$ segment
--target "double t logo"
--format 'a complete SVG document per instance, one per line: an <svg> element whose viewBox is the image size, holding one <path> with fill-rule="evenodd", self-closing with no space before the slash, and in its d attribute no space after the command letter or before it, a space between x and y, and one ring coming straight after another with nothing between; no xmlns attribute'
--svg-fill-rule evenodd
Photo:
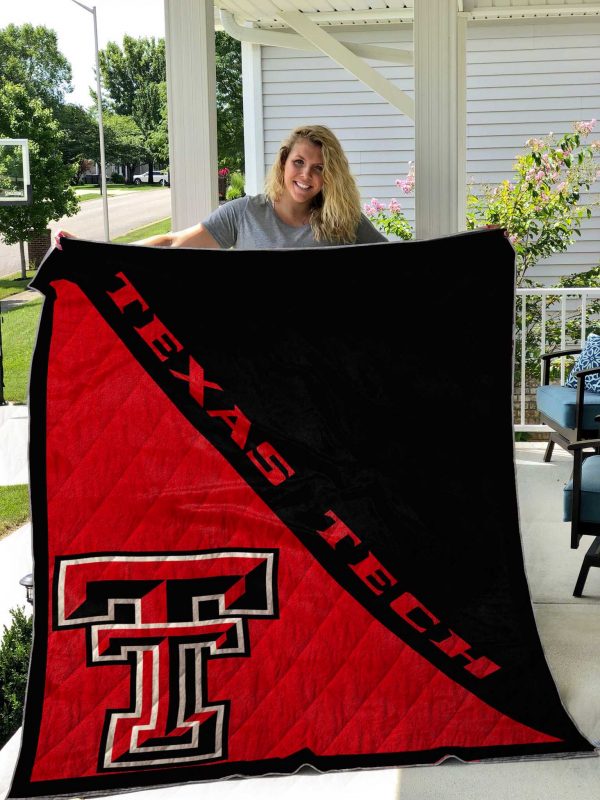
<svg viewBox="0 0 600 800"><path fill-rule="evenodd" d="M130 704L127 708L107 709L99 754L99 770L107 770L175 765L227 758L227 730L229 702L209 703L207 683L207 659L249 655L248 617L277 617L276 578L276 552L222 550L175 554L98 554L57 558L54 579L54 629L82 628L86 631L88 667L128 663L130 670Z"/></svg>

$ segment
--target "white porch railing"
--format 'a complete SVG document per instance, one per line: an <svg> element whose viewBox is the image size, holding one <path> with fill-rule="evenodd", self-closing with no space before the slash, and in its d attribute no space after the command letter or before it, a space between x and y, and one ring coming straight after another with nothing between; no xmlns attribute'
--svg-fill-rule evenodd
<svg viewBox="0 0 600 800"><path fill-rule="evenodd" d="M515 368L514 383L515 387L520 387L520 412L515 414L515 432L548 432L548 427L542 424L526 424L527 385L526 380L527 346L531 347L532 342L527 342L527 334L526 319L528 302L531 308L531 298L541 299L540 332L535 344L539 346L540 353L546 352L547 325L550 319L556 322L560 321L560 346L552 348L562 350L582 345L585 340L590 321L588 317L588 300L600 300L600 288L521 288L517 289L517 296L522 298L521 309L517 311L516 327L515 356L520 355L520 364ZM578 319L579 340L567 339L567 321L572 322ZM565 379L565 357L561 361L561 384ZM541 383L542 363L540 359L539 368L539 379ZM549 297L554 299L548 303Z"/></svg>

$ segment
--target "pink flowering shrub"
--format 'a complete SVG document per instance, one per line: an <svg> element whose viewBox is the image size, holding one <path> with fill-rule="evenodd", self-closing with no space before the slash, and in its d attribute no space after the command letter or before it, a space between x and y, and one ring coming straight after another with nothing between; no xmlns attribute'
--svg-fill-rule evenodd
<svg viewBox="0 0 600 800"><path fill-rule="evenodd" d="M467 224L470 229L491 223L505 228L516 252L517 284L526 288L538 285L526 275L529 269L552 254L565 252L580 233L582 221L590 217L596 201L590 195L582 204L581 191L590 189L598 177L597 153L600 149L599 140L586 145L585 140L593 131L596 120L574 122L573 132L556 137L551 133L546 137L529 139L526 143L527 150L516 158L513 178L493 187L482 187L481 194L469 193L467 205ZM520 383L523 366L526 379L539 381L542 331L545 337L544 350L548 352L562 348L562 323L558 297L549 296L544 299L532 296L527 299L525 321L525 364L521 362L521 347L515 351L515 375ZM586 272L563 277L556 284L561 287L599 286L599 271L597 267ZM581 335L581 321L578 315L567 311L566 330L568 343L577 344ZM600 312L600 303L594 301L587 304L588 320ZM522 318L522 299L519 295L516 301L517 320Z"/></svg>
<svg viewBox="0 0 600 800"><path fill-rule="evenodd" d="M364 212L374 225L379 228L387 235L393 234L404 240L410 240L413 236L413 230L402 209L401 205L396 198L392 198L387 205L372 197L371 202L364 205ZM414 167L413 162L409 162L409 171L406 179L397 179L394 184L406 194L410 194L414 188Z"/></svg>
<svg viewBox="0 0 600 800"><path fill-rule="evenodd" d="M228 168L224 167L220 169L219 168L218 174L220 177L224 177L228 176L230 172Z"/></svg>
<svg viewBox="0 0 600 800"><path fill-rule="evenodd" d="M512 179L503 181L499 186L483 186L478 194L468 191L466 229L495 225L505 228L516 251L518 285L532 285L525 275L532 266L555 253L565 252L579 234L582 220L591 216L591 206L599 204L591 199L585 204L580 203L582 190L588 190L600 176L600 166L596 157L600 147L600 140L585 144L585 139L592 133L597 120L574 122L573 131L558 138L551 133L545 138L530 138L526 143L527 151L517 157L514 167L515 173ZM393 198L387 205L374 198L364 206L365 213L373 223L387 234L393 233L403 239L412 239L413 231L397 199ZM415 171L413 162L409 162L409 170L406 178L396 180L395 184L405 194L410 194L415 188Z"/></svg>
<svg viewBox="0 0 600 800"><path fill-rule="evenodd" d="M480 194L469 193L467 203L467 227L471 229L488 224L498 225L506 229L516 252L518 285L534 285L525 275L531 267L552 254L566 251L580 233L581 224L584 218L590 218L592 211L591 206L598 203L591 200L584 204L580 203L582 190L589 190L600 174L595 156L600 148L600 140L585 145L584 139L592 133L596 120L574 122L573 131L558 138L551 133L543 138L531 138L526 143L528 150L516 158L513 180L505 180L498 186L483 186Z"/></svg>
<svg viewBox="0 0 600 800"><path fill-rule="evenodd" d="M414 162L409 161L409 170L406 178L402 179L396 179L395 184L405 194L410 194L414 190L415 184L415 175Z"/></svg>

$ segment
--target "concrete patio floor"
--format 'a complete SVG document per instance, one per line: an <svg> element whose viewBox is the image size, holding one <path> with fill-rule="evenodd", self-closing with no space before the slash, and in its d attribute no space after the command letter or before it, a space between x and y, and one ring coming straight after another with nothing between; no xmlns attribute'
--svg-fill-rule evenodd
<svg viewBox="0 0 600 800"><path fill-rule="evenodd" d="M543 444L518 443L515 452L525 562L535 615L548 662L566 708L582 732L597 744L600 739L600 570L591 570L582 599L572 598L572 590L590 537L586 537L578 551L569 550L569 525L562 522L562 488L570 475L571 457L557 448L550 464L543 463ZM135 797L144 800L165 800L201 797L205 800L259 800L266 796L298 800L310 794L312 800L342 797L346 800L363 800L370 795L380 800L540 800L592 800L600 795L600 758L580 758L465 765L452 761L439 766L396 770L392 769L317 775L311 772L283 778L268 778L200 784L111 796L120 798ZM0 620L7 620L9 608L24 601L24 592L18 581L30 565L30 527L26 526L0 542ZM11 471L21 473L28 435L22 413L14 412L0 415L0 442L5 444L6 425L11 424ZM0 800L5 797L19 746L19 731L0 753ZM485 452L474 449L473 457L485 458ZM1 447L0 462L7 451ZM488 457L492 457L492 448L487 448Z"/></svg>

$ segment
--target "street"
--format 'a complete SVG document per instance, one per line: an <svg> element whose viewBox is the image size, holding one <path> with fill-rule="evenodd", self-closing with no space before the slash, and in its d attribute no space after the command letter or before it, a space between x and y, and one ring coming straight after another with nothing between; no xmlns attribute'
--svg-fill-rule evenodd
<svg viewBox="0 0 600 800"><path fill-rule="evenodd" d="M128 193L120 191L116 196L110 196L108 201L110 236L114 238L135 229L165 218L171 215L170 188L158 188L150 191L140 191ZM56 231L65 229L85 239L104 241L103 199L84 201L77 215L50 222L49 225L53 238ZM19 245L8 246L0 242L0 277L20 271L21 267L20 262Z"/></svg>

